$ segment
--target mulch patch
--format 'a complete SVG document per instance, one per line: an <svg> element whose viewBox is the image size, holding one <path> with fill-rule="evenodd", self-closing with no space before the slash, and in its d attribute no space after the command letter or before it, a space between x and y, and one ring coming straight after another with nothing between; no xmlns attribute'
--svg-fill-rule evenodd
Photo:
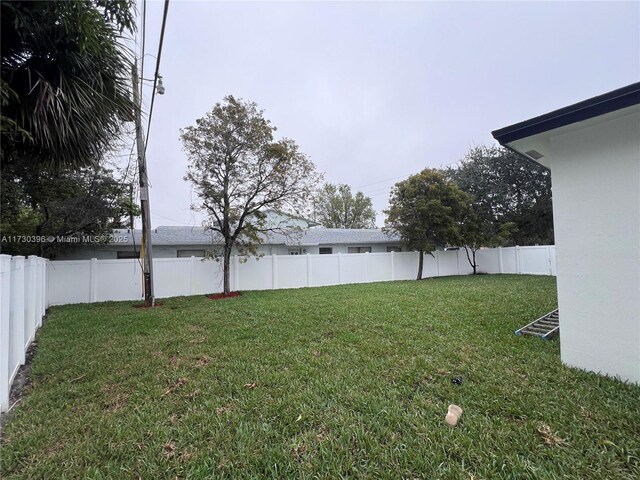
<svg viewBox="0 0 640 480"><path fill-rule="evenodd" d="M218 300L237 297L240 296L240 292L229 292L228 294L220 293L213 294L209 295L206 297L212 300Z"/></svg>

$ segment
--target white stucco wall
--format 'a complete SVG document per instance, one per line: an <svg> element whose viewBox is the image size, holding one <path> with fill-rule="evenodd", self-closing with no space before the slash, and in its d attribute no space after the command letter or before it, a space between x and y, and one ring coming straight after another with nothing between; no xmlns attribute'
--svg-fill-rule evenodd
<svg viewBox="0 0 640 480"><path fill-rule="evenodd" d="M561 332L561 358L566 364L640 383L640 110L635 108L624 113L593 119L584 126L577 124L568 129L559 129L548 137L549 156L545 160L552 172L554 224L557 253L558 291Z"/></svg>

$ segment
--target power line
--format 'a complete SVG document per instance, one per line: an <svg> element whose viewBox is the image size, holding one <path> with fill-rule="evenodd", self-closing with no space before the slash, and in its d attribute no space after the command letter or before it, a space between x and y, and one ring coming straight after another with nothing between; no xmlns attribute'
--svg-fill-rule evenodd
<svg viewBox="0 0 640 480"><path fill-rule="evenodd" d="M411 172L413 173L406 174L402 176L390 178L367 184L361 185L354 188L358 189L373 185L395 180L403 179L409 176L414 174L416 172Z"/></svg>
<svg viewBox="0 0 640 480"><path fill-rule="evenodd" d="M169 4L169 0L165 0L164 7L163 17L158 48L158 52L156 57L156 66L150 108L149 113L146 137L144 145L144 150L146 154L146 150L149 138L150 128L152 117L158 77L164 37Z"/></svg>
<svg viewBox="0 0 640 480"><path fill-rule="evenodd" d="M152 216L156 216L166 220L168 220L178 224L178 225L182 226L184 223L183 221L175 220L177 219L170 218L154 212L152 215Z"/></svg>

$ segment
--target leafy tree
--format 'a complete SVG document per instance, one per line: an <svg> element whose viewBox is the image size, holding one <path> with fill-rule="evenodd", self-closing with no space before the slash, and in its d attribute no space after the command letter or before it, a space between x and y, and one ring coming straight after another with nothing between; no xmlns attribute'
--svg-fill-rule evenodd
<svg viewBox="0 0 640 480"><path fill-rule="evenodd" d="M96 165L122 131L123 121L131 118L133 105L129 95L131 64L129 54L120 41L123 31L134 32L133 0L87 0L65 1L1 1L1 80L0 87L2 110L0 126L2 163L4 168L9 162L21 162L28 158L37 158L41 164L57 168Z"/></svg>
<svg viewBox="0 0 640 480"><path fill-rule="evenodd" d="M471 197L460 189L452 182L448 181L443 173L433 169L424 169L423 171L396 184L391 192L385 227L385 231L396 232L400 235L402 243L408 248L419 252L419 262L417 279L422 279L424 251L431 253L437 247L460 244L462 237L462 223L469 215L471 208Z"/></svg>
<svg viewBox="0 0 640 480"><path fill-rule="evenodd" d="M326 228L339 228L352 229L375 228L376 213L373 208L371 198L365 196L362 192L357 192L355 196L352 194L350 186L343 184L334 185L327 182L319 192L314 200L315 220L319 222Z"/></svg>
<svg viewBox="0 0 640 480"><path fill-rule="evenodd" d="M113 229L129 224L131 217L140 214L132 201L129 184L113 177L113 172L102 167L90 167L73 171L52 172L37 164L18 163L7 166L1 178L0 194L3 207L0 218L2 235L1 249L3 253L18 255L37 255L53 258L59 250L70 245L57 240L62 237L77 237L88 236L103 237L105 244ZM44 238L48 239L25 242L17 236Z"/></svg>
<svg viewBox="0 0 640 480"><path fill-rule="evenodd" d="M498 239L520 245L545 244L553 243L553 226L550 173L544 167L509 150L499 147L480 146L471 149L460 163L446 171L446 176L474 198L474 209L482 224L482 237L485 246L491 246Z"/></svg>
<svg viewBox="0 0 640 480"><path fill-rule="evenodd" d="M227 96L193 126L186 127L180 131L183 148L190 162L185 179L191 182L201 201L194 209L203 211L209 216L205 225L221 236L224 241L223 253L224 293L230 293L229 268L232 249L235 245L243 255L256 254L256 247L262 241L263 235L275 228L266 223L265 210L286 208L299 213L307 203L320 179L313 164L298 148L295 142L289 139L274 141L273 135L276 130L264 116L255 103Z"/></svg>
<svg viewBox="0 0 640 480"><path fill-rule="evenodd" d="M514 222L507 222L500 225L500 230L496 232L491 225L483 221L472 206L460 223L461 232L459 240L461 245L465 250L466 256L469 263L473 270L473 275L477 274L478 264L476 260L476 255L478 250L483 247L496 247L506 245L516 228Z"/></svg>

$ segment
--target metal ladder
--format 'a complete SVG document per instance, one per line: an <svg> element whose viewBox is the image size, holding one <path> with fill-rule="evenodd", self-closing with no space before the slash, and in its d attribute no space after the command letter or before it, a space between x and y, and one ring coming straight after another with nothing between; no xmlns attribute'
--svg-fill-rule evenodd
<svg viewBox="0 0 640 480"><path fill-rule="evenodd" d="M558 335L559 333L559 311L556 309L515 331L515 335L532 335L540 337L544 340L548 340Z"/></svg>

